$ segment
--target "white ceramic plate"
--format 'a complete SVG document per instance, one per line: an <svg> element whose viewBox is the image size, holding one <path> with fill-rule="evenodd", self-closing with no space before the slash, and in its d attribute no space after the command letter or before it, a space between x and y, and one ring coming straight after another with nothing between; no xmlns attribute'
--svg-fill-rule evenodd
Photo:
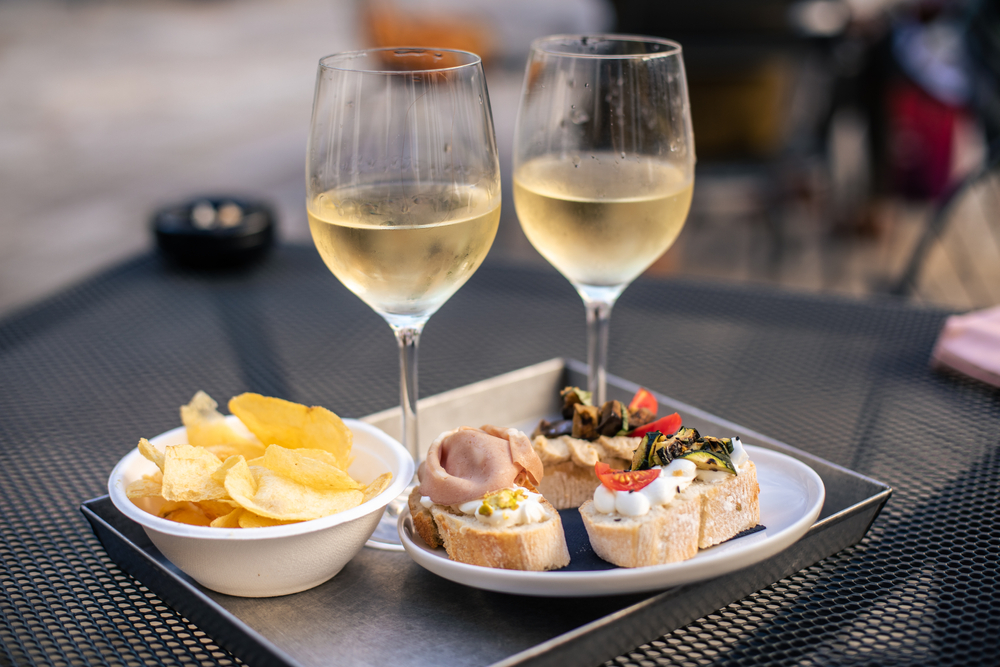
<svg viewBox="0 0 1000 667"><path fill-rule="evenodd" d="M815 521L823 505L825 492L822 480L810 467L791 457L774 451L747 445L746 449L756 466L760 492L760 522L766 529L699 552L694 558L682 562L631 569L617 568L603 570L535 572L495 569L451 561L443 548L430 549L415 532L408 511L402 514L399 521L399 532L404 548L419 565L444 578L476 588L501 592L550 597L579 597L652 591L724 575L764 560L787 548L805 534Z"/></svg>

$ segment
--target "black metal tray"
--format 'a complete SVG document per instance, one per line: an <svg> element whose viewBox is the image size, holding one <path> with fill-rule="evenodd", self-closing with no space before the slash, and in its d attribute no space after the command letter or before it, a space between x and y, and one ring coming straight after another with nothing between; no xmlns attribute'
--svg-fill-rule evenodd
<svg viewBox="0 0 1000 667"><path fill-rule="evenodd" d="M106 496L84 502L81 510L115 563L214 638L219 645L252 665L438 665L468 666L597 664L654 639L763 588L857 542L863 537L892 492L886 485L659 394L661 413L678 410L686 423L707 434L739 434L746 442L783 452L810 465L822 478L826 488L825 504L815 524L798 543L769 559L720 578L653 593L591 598L530 598L469 588L437 577L418 566L405 554L364 549L335 577L317 588L290 596L259 599L233 597L206 590L171 565L148 540L142 528L119 513ZM463 424L498 423L532 428L537 419L558 411L557 390L566 384L583 385L587 368L577 362L556 359L421 400L421 442L428 443L438 432ZM398 435L398 408L364 418L392 435ZM638 386L614 377L609 378L608 397L627 401Z"/></svg>

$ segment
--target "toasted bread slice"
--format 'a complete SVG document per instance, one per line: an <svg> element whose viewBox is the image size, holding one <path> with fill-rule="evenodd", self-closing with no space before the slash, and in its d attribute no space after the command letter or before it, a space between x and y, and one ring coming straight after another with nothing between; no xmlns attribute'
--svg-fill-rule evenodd
<svg viewBox="0 0 1000 667"><path fill-rule="evenodd" d="M420 502L422 496L418 485L411 493L408 498L408 505L415 530L429 547L436 548L443 546L443 542L435 524L429 508L425 508Z"/></svg>
<svg viewBox="0 0 1000 667"><path fill-rule="evenodd" d="M606 463L614 469L627 469L631 463L632 453L642 439L624 436L608 437L602 436L595 441L590 441L564 436L549 439L543 436L536 436L532 441L532 446L542 462L544 474L538 485L538 491L557 509L576 508L593 496L593 492L600 483L594 471L594 466L598 461Z"/></svg>
<svg viewBox="0 0 1000 667"><path fill-rule="evenodd" d="M569 565L570 558L559 514L551 504L543 500L542 504L548 516L542 522L506 527L493 527L482 523L473 517L458 513L443 505L433 505L428 509L420 504L419 486L411 494L408 500L415 529L430 547L443 546L452 560L481 566L505 569L541 571L555 569Z"/></svg>
<svg viewBox="0 0 1000 667"><path fill-rule="evenodd" d="M591 498L599 482L592 466L582 467L571 461L565 461L553 465L544 467L544 476L537 487L539 491L556 509L568 509L578 507Z"/></svg>
<svg viewBox="0 0 1000 667"><path fill-rule="evenodd" d="M647 514L640 517L626 517L616 514L602 514L594 509L592 500L581 505L580 510L593 549L602 559L622 567L637 567L682 561L694 556L698 551L726 541L744 530L757 526L760 520L759 487L753 462L749 461L739 468L739 474L714 483L696 480L665 506L655 506Z"/></svg>
<svg viewBox="0 0 1000 667"><path fill-rule="evenodd" d="M669 505L652 507L647 514L640 517L629 517L616 514L604 514L594 509L592 499L585 502L579 509L593 549L599 557L618 566L631 568L682 561L693 557L698 551L702 498L699 492L686 490L675 497Z"/></svg>
<svg viewBox="0 0 1000 667"><path fill-rule="evenodd" d="M714 483L695 481L689 488L694 490L702 496L701 521L698 544L699 548L704 549L723 542L743 531L757 526L760 521L759 488L756 473L756 468L752 461L747 461L739 470L739 475L727 477L723 482Z"/></svg>

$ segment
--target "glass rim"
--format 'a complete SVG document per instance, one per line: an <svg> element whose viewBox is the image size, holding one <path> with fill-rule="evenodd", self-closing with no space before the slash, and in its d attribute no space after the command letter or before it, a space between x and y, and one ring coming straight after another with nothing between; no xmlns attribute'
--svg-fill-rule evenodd
<svg viewBox="0 0 1000 667"><path fill-rule="evenodd" d="M597 33L593 34L559 34L546 36L535 39L531 44L531 50L541 52L550 55L566 57L604 59L644 59L677 56L682 54L682 45L678 42L665 38L641 35L610 33ZM647 53L617 54L575 53L556 50L547 46L557 42L577 41L581 42L590 39L604 41L641 43L653 43L668 46L669 49L661 52Z"/></svg>
<svg viewBox="0 0 1000 667"><path fill-rule="evenodd" d="M482 59L477 53L457 49L411 46L399 46L397 47L380 47L333 53L319 59L319 68L323 70L393 75L453 71L475 66L481 65ZM440 67L426 67L409 70L398 70L381 67L350 67L336 66L333 61L345 60L352 63L360 58L386 52L435 53L450 53L469 57L469 61L460 64Z"/></svg>

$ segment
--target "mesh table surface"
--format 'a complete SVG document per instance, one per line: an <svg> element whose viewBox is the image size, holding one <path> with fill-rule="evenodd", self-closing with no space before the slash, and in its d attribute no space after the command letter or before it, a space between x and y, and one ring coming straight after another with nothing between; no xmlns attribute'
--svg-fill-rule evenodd
<svg viewBox="0 0 1000 667"><path fill-rule="evenodd" d="M941 665L995 664L1000 638L1000 600L997 596L1000 403L997 392L972 381L928 371L927 360L945 314L890 301L864 302L718 284L641 280L625 291L612 317L609 371L893 485L894 495L862 543L607 664L620 665L784 664ZM0 664L230 664L236 661L208 636L113 564L78 511L79 502L103 494L111 467L139 440L178 425L177 409L199 388L220 399L248 390L329 407L342 416L357 417L398 404L398 357L389 326L332 278L311 248L284 247L259 266L237 273L199 275L169 268L153 256L139 258L0 322ZM570 285L553 272L488 263L431 319L421 340L420 391L426 396L558 356L585 358L583 307Z"/></svg>

